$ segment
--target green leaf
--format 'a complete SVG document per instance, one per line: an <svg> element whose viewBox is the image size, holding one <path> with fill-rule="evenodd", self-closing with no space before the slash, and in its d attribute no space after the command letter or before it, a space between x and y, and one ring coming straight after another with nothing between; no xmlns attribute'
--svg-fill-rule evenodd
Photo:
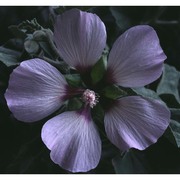
<svg viewBox="0 0 180 180"><path fill-rule="evenodd" d="M151 171L147 161L143 152L133 149L131 149L127 152L126 152L124 156L120 155L112 159L112 163L114 167L116 173L118 174L122 173L123 174L130 174L145 173L149 173Z"/></svg>
<svg viewBox="0 0 180 180"><path fill-rule="evenodd" d="M22 53L18 50L17 49L18 46L22 46L22 41L18 39L12 39L7 42L7 43L0 47L0 61L2 61L6 66L10 66L17 65L19 64L19 60Z"/></svg>
<svg viewBox="0 0 180 180"><path fill-rule="evenodd" d="M100 104L99 103L91 110L93 119L95 122L101 122L103 125L104 115L104 111Z"/></svg>
<svg viewBox="0 0 180 180"><path fill-rule="evenodd" d="M161 100L157 93L154 91L150 89L143 87L139 88L131 88L137 95L141 95L141 96L150 98L157 99Z"/></svg>
<svg viewBox="0 0 180 180"><path fill-rule="evenodd" d="M173 134L177 144L178 148L180 148L180 123L174 120L171 120L170 124L170 128Z"/></svg>
<svg viewBox="0 0 180 180"><path fill-rule="evenodd" d="M92 83L95 84L97 83L102 79L107 68L107 60L106 56L102 56L102 57L94 66L91 72Z"/></svg>
<svg viewBox="0 0 180 180"><path fill-rule="evenodd" d="M68 102L67 109L68 111L72 111L80 109L82 107L83 103L80 99L75 97L76 98L69 99Z"/></svg>
<svg viewBox="0 0 180 180"><path fill-rule="evenodd" d="M127 92L119 87L115 85L111 85L106 87L102 90L102 95L108 98L112 99L116 99L120 97L128 95L127 94Z"/></svg>
<svg viewBox="0 0 180 180"><path fill-rule="evenodd" d="M37 162L39 162L40 164L41 159L41 154L43 154L42 144L41 143L41 139L38 133L38 136L33 138L33 139L29 141L24 144L21 145L19 149L16 153L16 154L12 159L8 166L7 171L8 173L8 171L12 173L12 172L16 172L21 174L26 173L31 173L31 170L37 165L38 167ZM43 162L43 161L41 162L42 164Z"/></svg>
<svg viewBox="0 0 180 180"><path fill-rule="evenodd" d="M54 43L53 36L53 32L49 29L43 29L41 30L36 30L33 34L33 40L37 41L45 54L49 57L56 60L59 56L58 50L57 49Z"/></svg>
<svg viewBox="0 0 180 180"><path fill-rule="evenodd" d="M66 80L70 86L77 87L79 87L82 83L81 79L79 74L66 74L65 76Z"/></svg>
<svg viewBox="0 0 180 180"><path fill-rule="evenodd" d="M172 108L170 108L171 114L171 119L178 121L180 124L180 109Z"/></svg>
<svg viewBox="0 0 180 180"><path fill-rule="evenodd" d="M171 128L170 125L166 130L163 135L165 138L169 140L169 142L170 142L177 147L177 143Z"/></svg>
<svg viewBox="0 0 180 180"><path fill-rule="evenodd" d="M41 41L39 42L38 42L45 55L51 58L52 59L54 59L55 58L54 53L52 50L52 49L48 42Z"/></svg>
<svg viewBox="0 0 180 180"><path fill-rule="evenodd" d="M123 12L123 9L120 7L110 7L110 12L111 12L113 17L115 18L117 26L118 26L121 31L124 31L128 29L128 27L129 29L131 25L130 20Z"/></svg>
<svg viewBox="0 0 180 180"><path fill-rule="evenodd" d="M175 67L165 64L164 66L163 73L161 80L157 88L157 92L159 96L160 96L163 101L165 101L168 106L172 108L180 108L180 99L179 95L178 88L180 77L180 72L175 69Z"/></svg>
<svg viewBox="0 0 180 180"><path fill-rule="evenodd" d="M171 114L171 118L169 126L165 132L164 135L171 143L178 147L180 147L180 109L170 108Z"/></svg>
<svg viewBox="0 0 180 180"><path fill-rule="evenodd" d="M102 139L102 144L104 140L104 137L107 137L104 129L104 114L105 116L104 112L105 113L103 108L102 107L100 103L99 103L91 109L91 115L93 120L96 124L97 126ZM104 145L103 143L102 145Z"/></svg>

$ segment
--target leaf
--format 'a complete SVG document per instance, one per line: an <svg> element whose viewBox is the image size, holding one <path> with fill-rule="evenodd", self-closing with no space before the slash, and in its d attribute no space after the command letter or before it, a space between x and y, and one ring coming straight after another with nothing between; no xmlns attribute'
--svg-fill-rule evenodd
<svg viewBox="0 0 180 180"><path fill-rule="evenodd" d="M93 67L91 73L92 83L95 84L97 83L102 79L107 68L107 60L106 56L102 56L102 57Z"/></svg>
<svg viewBox="0 0 180 180"><path fill-rule="evenodd" d="M166 130L163 135L166 139L169 139L167 140L173 144L173 145L177 147L177 143L171 128L170 125Z"/></svg>
<svg viewBox="0 0 180 180"><path fill-rule="evenodd" d="M127 92L119 87L120 86L113 85L112 85L105 87L102 91L102 95L108 98L112 99L116 99L120 97L128 95L127 94Z"/></svg>
<svg viewBox="0 0 180 180"><path fill-rule="evenodd" d="M79 74L66 74L65 76L66 80L70 86L77 87L79 87L82 83L81 79Z"/></svg>
<svg viewBox="0 0 180 180"><path fill-rule="evenodd" d="M54 53L52 50L52 49L48 42L40 41L39 44L41 48L46 56L52 58L50 59L54 59L55 58Z"/></svg>
<svg viewBox="0 0 180 180"><path fill-rule="evenodd" d="M174 108L180 108L180 99L179 95L178 88L180 77L180 72L175 69L175 67L165 64L164 66L163 73L161 80L157 88L157 93L161 98L162 100L166 102L169 107Z"/></svg>
<svg viewBox="0 0 180 180"><path fill-rule="evenodd" d="M150 171L151 171L147 160L143 152L133 149L131 149L127 152L126 152L124 156L120 155L112 159L112 163L114 167L116 173L118 174L122 173L123 174L131 174L146 173L150 173Z"/></svg>
<svg viewBox="0 0 180 180"><path fill-rule="evenodd" d="M73 99L69 99L68 103L67 108L68 111L72 111L80 109L82 107L83 103L79 98L71 98Z"/></svg>
<svg viewBox="0 0 180 180"><path fill-rule="evenodd" d="M57 59L59 56L58 50L57 49L54 43L53 36L53 32L49 29L41 29L43 30L38 30L33 33L33 40L37 41L42 49L46 55L47 56L53 59Z"/></svg>
<svg viewBox="0 0 180 180"><path fill-rule="evenodd" d="M143 87L139 88L131 88L137 95L141 95L141 96L155 99L159 99L160 101L160 98L156 92L150 89Z"/></svg>
<svg viewBox="0 0 180 180"><path fill-rule="evenodd" d="M171 143L178 147L180 147L180 109L170 108L171 114L171 118L169 126L165 132L164 135Z"/></svg>
<svg viewBox="0 0 180 180"><path fill-rule="evenodd" d="M174 120L171 120L170 124L170 128L173 134L177 144L178 148L180 148L180 123Z"/></svg>
<svg viewBox="0 0 180 180"><path fill-rule="evenodd" d="M9 164L7 168L7 172L10 173L15 173L13 172L20 173L27 173L31 171L31 170L37 166L36 160L42 161L40 157L43 152L41 139L39 135L38 136L29 141L24 144L22 144L16 154L12 160Z"/></svg>
<svg viewBox="0 0 180 180"><path fill-rule="evenodd" d="M110 7L110 12L111 12L113 17L115 18L117 26L118 26L121 31L125 31L126 29L130 28L131 25L130 20L123 12L123 11L124 10L119 7Z"/></svg>
<svg viewBox="0 0 180 180"><path fill-rule="evenodd" d="M180 124L180 109L172 108L170 108L171 114L171 119L178 121Z"/></svg>
<svg viewBox="0 0 180 180"><path fill-rule="evenodd" d="M21 46L23 49L23 45L22 40L18 39L12 39L7 42L7 43L0 47L0 61L2 61L5 65L9 67L9 66L18 65L20 61L19 62L20 58L20 57L22 53L19 49L17 51L17 47Z"/></svg>
<svg viewBox="0 0 180 180"><path fill-rule="evenodd" d="M99 103L91 110L91 114L93 118L93 119L96 123L101 122L99 123L103 124L104 116L104 111L100 104Z"/></svg>

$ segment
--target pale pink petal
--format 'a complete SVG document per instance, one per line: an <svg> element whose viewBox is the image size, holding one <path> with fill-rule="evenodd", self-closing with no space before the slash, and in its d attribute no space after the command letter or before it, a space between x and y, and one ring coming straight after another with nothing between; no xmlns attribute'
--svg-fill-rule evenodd
<svg viewBox="0 0 180 180"><path fill-rule="evenodd" d="M82 114L78 112L73 111L69 112L65 112L53 118L46 122L42 129L41 137L46 146L51 150L51 158L54 162L62 167L67 170L74 172L85 172L90 170L96 167L100 159L101 153L101 141L96 127L91 118L89 114Z"/></svg>
<svg viewBox="0 0 180 180"><path fill-rule="evenodd" d="M140 25L131 28L119 37L114 44L110 53L108 63L108 72L107 78L110 83L115 83L121 86L126 87L138 87L146 85L156 80L162 73L163 64L166 57L160 45L158 37L154 29L147 25Z"/></svg>
<svg viewBox="0 0 180 180"><path fill-rule="evenodd" d="M119 149L124 150L131 148L136 148L142 150L146 148L157 141L160 136L164 133L169 124L170 118L170 113L168 109L162 104L156 100L147 99L137 96L125 97L121 98L115 103L114 107L109 110L105 115L105 129L108 137L112 143L116 145Z"/></svg>
<svg viewBox="0 0 180 180"><path fill-rule="evenodd" d="M67 11L57 17L54 29L54 40L56 44L60 54L64 61L72 67L80 71L86 71L90 67L94 65L101 56L102 52L106 45L106 30L104 24L97 15L90 13L81 11L76 9L74 9Z"/></svg>
<svg viewBox="0 0 180 180"><path fill-rule="evenodd" d="M16 67L10 76L9 85L6 91L5 96L8 106L11 111L16 118L21 121L30 122L37 121L49 115L58 109L62 104L64 100L64 96L66 95L66 86L67 84L62 74L54 67L48 63L43 60L39 59L33 59L22 62L17 68Z"/></svg>

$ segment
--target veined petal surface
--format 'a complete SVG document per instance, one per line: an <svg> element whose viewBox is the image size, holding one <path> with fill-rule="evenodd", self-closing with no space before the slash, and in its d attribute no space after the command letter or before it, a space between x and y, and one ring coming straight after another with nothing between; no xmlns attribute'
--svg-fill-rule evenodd
<svg viewBox="0 0 180 180"><path fill-rule="evenodd" d="M76 9L71 10L67 11L61 15L57 16L56 22L54 28L54 40L57 46L60 55L66 63L80 71L85 71L96 63L100 57L106 45L106 31L104 23L100 19L97 15L90 13L81 11Z"/></svg>
<svg viewBox="0 0 180 180"><path fill-rule="evenodd" d="M159 78L162 73L164 60L167 58L163 51L160 45L158 37L154 29L147 25L140 25L131 28L124 33L117 39L112 48L109 55L108 64L108 76L107 76L109 83L114 83L124 87L141 87L150 83L154 81Z"/></svg>
<svg viewBox="0 0 180 180"><path fill-rule="evenodd" d="M105 125L105 129L108 137L112 143L116 145L119 149L123 150L127 150L130 148L135 148L141 150L143 150L149 146L157 141L158 139L164 132L168 126L170 121L170 113L168 109L162 104L156 100L147 99L137 96L130 96L128 97L124 97L117 100L114 106L110 110L105 113L105 120L104 118Z"/></svg>
<svg viewBox="0 0 180 180"><path fill-rule="evenodd" d="M53 118L46 122L42 129L41 137L46 146L52 151L50 155L52 160L63 168L72 172L85 172L90 170L96 167L99 162L101 155L101 141L97 129L90 116L91 115L81 113L75 111L65 112Z"/></svg>
<svg viewBox="0 0 180 180"><path fill-rule="evenodd" d="M64 99L63 99L66 94L66 86L67 84L62 74L54 67L48 63L43 60L39 59L32 59L23 62L16 68L15 68L10 76L9 85L6 91L5 96L7 103L9 108L13 114L18 120L26 122L30 122L37 121L49 115L58 109L63 103Z"/></svg>

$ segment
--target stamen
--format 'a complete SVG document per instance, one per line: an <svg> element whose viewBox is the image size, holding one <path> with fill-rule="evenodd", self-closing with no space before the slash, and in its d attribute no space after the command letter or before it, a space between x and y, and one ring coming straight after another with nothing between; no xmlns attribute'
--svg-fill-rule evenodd
<svg viewBox="0 0 180 180"><path fill-rule="evenodd" d="M88 89L86 89L83 94L82 97L83 101L87 104L89 104L89 105L92 109L99 101L98 100L99 96L93 91Z"/></svg>

